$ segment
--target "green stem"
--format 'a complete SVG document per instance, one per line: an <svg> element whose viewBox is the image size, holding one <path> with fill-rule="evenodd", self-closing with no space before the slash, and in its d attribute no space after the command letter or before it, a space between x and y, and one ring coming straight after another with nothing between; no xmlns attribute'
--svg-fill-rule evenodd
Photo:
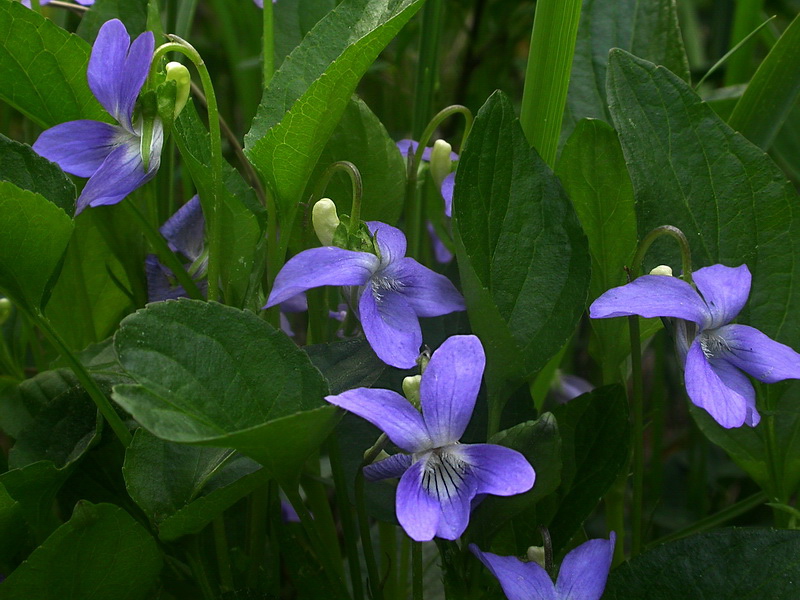
<svg viewBox="0 0 800 600"><path fill-rule="evenodd" d="M554 168L570 77L581 9L581 0L539 0L536 4L536 9L531 39L520 118L520 123L528 141L550 167Z"/></svg>
<svg viewBox="0 0 800 600"><path fill-rule="evenodd" d="M629 318L632 372L632 392L630 401L632 421L633 475L633 493L631 507L631 557L634 557L640 553L642 545L643 519L644 440L643 435L643 388L640 333L638 316L634 315Z"/></svg>
<svg viewBox="0 0 800 600"><path fill-rule="evenodd" d="M412 559L412 596L413 600L423 600L423 577L422 554L422 546L420 542L412 541Z"/></svg>
<svg viewBox="0 0 800 600"><path fill-rule="evenodd" d="M336 525L327 496L327 490L320 482L308 477L304 477L302 485L311 511L314 516L315 527L321 539L327 554L331 556L331 563L337 567L337 573L340 578L344 578L344 572ZM310 459L307 464L313 464L315 459Z"/></svg>
<svg viewBox="0 0 800 600"><path fill-rule="evenodd" d="M607 493L604 499L606 508L606 528L609 533L612 531L616 532L617 540L614 549L613 566L615 567L623 563L625 559L625 537L626 533L625 524L625 503L628 475L628 464L626 463L624 471L622 470L616 480Z"/></svg>
<svg viewBox="0 0 800 600"><path fill-rule="evenodd" d="M415 83L415 99L412 123L412 137L416 138L421 134L432 109L439 67L439 49L442 26L443 4L442 0L428 0L425 4L422 15L422 25L420 33L419 60Z"/></svg>
<svg viewBox="0 0 800 600"><path fill-rule="evenodd" d="M271 481L266 485L257 489L251 494L248 511L248 534L247 539L249 559L249 565L247 575L247 586L254 589L258 582L258 574L264 560L265 544L268 517L271 513L270 508L270 498L273 493L277 496L277 486ZM279 514L279 505L273 508ZM276 541L277 536L271 536L271 540Z"/></svg>
<svg viewBox="0 0 800 600"><path fill-rule="evenodd" d="M220 297L219 283L220 279L221 229L221 193L223 160L222 156L220 118L215 92L208 70L202 58L193 46L178 36L170 35L172 42L163 45L155 50L151 71L157 69L161 57L168 52L177 51L187 56L194 64L200 77L206 101L208 115L210 139L212 195L210 210L204 205L208 226L209 259L208 264L208 301L218 301Z"/></svg>
<svg viewBox="0 0 800 600"><path fill-rule="evenodd" d="M695 522L691 526L660 538L648 544L646 550L687 537L691 535L715 528L762 505L768 500L768 496L763 490L716 513Z"/></svg>
<svg viewBox="0 0 800 600"><path fill-rule="evenodd" d="M677 241L679 245L681 254L683 271L682 276L685 281L690 284L692 283L691 250L687 239L681 230L671 225L664 225L654 229L640 242L636 253L632 262L631 275L632 280L638 277L645 254L654 241L664 234L671 237Z"/></svg>
<svg viewBox="0 0 800 600"><path fill-rule="evenodd" d="M228 544L223 515L221 514L215 517L213 521L213 529L215 545L220 583L220 588L222 592L234 590L234 585L228 548Z"/></svg>
<svg viewBox="0 0 800 600"><path fill-rule="evenodd" d="M135 219L140 223L143 233L158 257L173 273L190 298L203 300L203 296L194 280L186 271L181 261L170 248L163 236L152 225L136 206L133 199L123 203Z"/></svg>
<svg viewBox="0 0 800 600"><path fill-rule="evenodd" d="M32 320L42 331L45 335L62 354L81 384L87 392L122 444L127 448L131 441L132 437L128 429L105 395L80 361L74 355L44 314L37 307L27 313Z"/></svg>
<svg viewBox="0 0 800 600"><path fill-rule="evenodd" d="M322 196L333 175L337 172L345 172L351 180L352 197L349 228L347 233L354 234L357 232L360 221L361 205L363 192L363 181L359 170L352 162L346 161L338 161L331 164L325 171L321 177L314 190L314 194L311 200L311 207Z"/></svg>
<svg viewBox="0 0 800 600"><path fill-rule="evenodd" d="M397 556L396 541L396 534L397 528L393 523L379 522L379 534L381 553L381 572L384 578L384 593L387 598L392 599L397 598L397 567L396 560Z"/></svg>
<svg viewBox="0 0 800 600"><path fill-rule="evenodd" d="M262 87L265 89L269 84L274 73L274 29L273 8L271 0L264 0L263 11L263 43L262 47L263 53L262 82Z"/></svg>
<svg viewBox="0 0 800 600"><path fill-rule="evenodd" d="M338 438L330 437L327 446L336 493L337 504L339 511L352 587L354 600L363 600L364 596L358 553L358 540L359 532L353 516L352 509L347 493L347 482L341 456Z"/></svg>
<svg viewBox="0 0 800 600"><path fill-rule="evenodd" d="M187 561L190 567L196 583L199 586L204 600L216 600L216 595L213 590L207 576L205 565L202 557L200 541L200 534L193 535L186 554Z"/></svg>
<svg viewBox="0 0 800 600"><path fill-rule="evenodd" d="M737 0L730 40L730 48L736 47L739 43L748 39L758 24L763 6L763 0ZM729 58L725 75L725 87L746 82L749 78L752 67L752 52L739 52Z"/></svg>
<svg viewBox="0 0 800 600"><path fill-rule="evenodd" d="M381 582L375 558L365 500L363 466L358 469L356 476L354 489L356 504L356 508L358 519L364 557L367 568L369 589L374 600L382 600L383 596L381 586Z"/></svg>

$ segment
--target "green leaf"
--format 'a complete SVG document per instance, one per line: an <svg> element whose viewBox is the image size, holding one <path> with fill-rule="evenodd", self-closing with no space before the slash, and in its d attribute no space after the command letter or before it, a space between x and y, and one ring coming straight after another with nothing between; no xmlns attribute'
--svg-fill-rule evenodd
<svg viewBox="0 0 800 600"><path fill-rule="evenodd" d="M590 260L586 240L574 211L558 180L526 141L507 97L496 91L479 111L457 170L453 215L458 264L473 330L481 339L487 355L486 379L491 402L501 405L510 392L542 367L561 347L571 334L584 310L590 275Z"/></svg>
<svg viewBox="0 0 800 600"><path fill-rule="evenodd" d="M274 56L276 65L280 65L285 58L300 44L307 33L326 15L336 6L336 0L284 0L273 5L275 46Z"/></svg>
<svg viewBox="0 0 800 600"><path fill-rule="evenodd" d="M14 141L0 134L0 180L10 182L20 188L40 194L70 215L74 214L77 193L73 183L58 166L35 153L30 146Z"/></svg>
<svg viewBox="0 0 800 600"><path fill-rule="evenodd" d="M603 600L673 600L679 598L734 599L740 600L768 598L772 600L794 600L797 596L797 582L800 576L800 531L753 529L725 529L697 535L658 547L637 557L611 572Z"/></svg>
<svg viewBox="0 0 800 600"><path fill-rule="evenodd" d="M563 149L556 168L556 173L570 198L589 242L592 265L589 299L593 301L608 289L626 283L625 267L631 265L638 241L633 189L616 132L602 121L585 119L579 122ZM627 355L629 349L627 319L596 319L590 321L596 336L596 345L590 346L590 351L599 364L617 366Z"/></svg>
<svg viewBox="0 0 800 600"><path fill-rule="evenodd" d="M222 210L220 211L222 244L221 279L224 283L224 296L228 304L243 307L251 286L251 273L256 262L256 253L255 249L262 237L263 224L266 218L264 208L258 204L253 191L245 182L236 170L227 163L223 162ZM209 201L214 195L211 168L210 136L202 124L192 102L188 102L175 123L175 138L183 160L198 190L205 214L210 214L211 208Z"/></svg>
<svg viewBox="0 0 800 600"><path fill-rule="evenodd" d="M4 40L0 48L0 98L44 128L75 119L91 119L108 122L109 117L89 90L86 74L90 48L82 39L68 33L50 20L16 2L0 2L0 39Z"/></svg>
<svg viewBox="0 0 800 600"><path fill-rule="evenodd" d="M638 211L639 230L643 235L660 225L670 224L681 229L691 242L694 268L719 263L734 267L746 262L753 276L750 301L738 318L777 340L800 348L800 286L791 284L800 278L800 262L794 260L800 250L800 220L791 217L799 198L779 169L763 151L732 130L703 102L687 84L668 71L616 49L611 55L608 84L612 116L617 127L634 188ZM674 243L657 241L649 252L646 269L661 263L677 266L679 262Z"/></svg>
<svg viewBox="0 0 800 600"><path fill-rule="evenodd" d="M177 444L159 439L143 429L138 429L126 453L123 471L128 492L158 530L160 540L170 541L187 534L198 533L216 517L240 499L258 487L265 485L268 479L266 473L257 463L230 450Z"/></svg>
<svg viewBox="0 0 800 600"><path fill-rule="evenodd" d="M331 394L338 394L357 387L372 387L385 371L391 369L377 357L365 338L353 339L309 346L304 348L313 364L322 374L327 381Z"/></svg>
<svg viewBox="0 0 800 600"><path fill-rule="evenodd" d="M321 175L335 161L350 161L357 167L362 177L363 189L361 216L363 220L376 220L392 224L398 220L403 207L406 181L406 165L396 145L380 121L364 102L354 97L347 106L342 118L321 155L307 187L305 196L309 196ZM350 214L352 193L349 176L338 174L332 178L323 195L334 200L340 213Z"/></svg>
<svg viewBox="0 0 800 600"><path fill-rule="evenodd" d="M546 412L538 420L521 423L512 428L500 432L491 437L488 443L497 444L514 449L523 454L534 469L536 476L534 486L530 491L510 497L489 496L483 500L474 512L470 519L469 533L471 540L483 548L488 548L492 537L506 522L532 506L542 498L550 494L558 487L561 477L561 441L556 420L552 414Z"/></svg>
<svg viewBox="0 0 800 600"><path fill-rule="evenodd" d="M555 552L562 550L589 515L629 461L630 431L625 391L621 386L613 385L600 388L572 400L554 410L554 414L559 424L563 451L563 464L557 511L548 524Z"/></svg>
<svg viewBox="0 0 800 600"><path fill-rule="evenodd" d="M800 16L798 15L784 32L759 66L733 111L728 122L731 127L765 150L769 148L776 135L790 113L800 93L800 73L796 67L800 57Z"/></svg>
<svg viewBox="0 0 800 600"><path fill-rule="evenodd" d="M7 600L133 600L149 598L148 594L155 584L162 565L159 549L149 533L121 508L110 504L93 505L87 502L77 504L71 519L57 530L18 568L3 583L3 598Z"/></svg>
<svg viewBox="0 0 800 600"><path fill-rule="evenodd" d="M115 18L122 21L132 39L145 31L147 23L147 10L148 0L96 0L89 11L84 14L78 27L77 34L89 42L93 43L101 26L107 21Z"/></svg>
<svg viewBox="0 0 800 600"><path fill-rule="evenodd" d="M689 67L682 41L675 0L620 0L613 2L598 0L584 0L581 15L562 130L562 141L566 140L579 120L587 117L610 121L606 98L606 74L609 52L613 48L624 49L653 62L666 67L686 81L690 80Z"/></svg>
<svg viewBox="0 0 800 600"><path fill-rule="evenodd" d="M22 511L19 503L10 496L4 486L0 483L0 568L5 568L5 563L24 548L26 543L26 531Z"/></svg>
<svg viewBox="0 0 800 600"><path fill-rule="evenodd" d="M49 292L58 273L64 253L72 233L73 223L64 211L38 194L20 188L9 182L0 181L0 230L4 233L0 238L0 286L13 301L29 309L39 308L47 303ZM3 9L0 5L0 18Z"/></svg>
<svg viewBox="0 0 800 600"><path fill-rule="evenodd" d="M34 540L39 543L45 539L60 523L53 511L53 503L56 495L73 470L70 465L64 469L58 469L51 461L40 461L18 469L13 469L0 475L0 484L4 486L10 496L19 503L20 511L25 523L31 531Z"/></svg>
<svg viewBox="0 0 800 600"><path fill-rule="evenodd" d="M286 224L292 223L301 195L323 149L343 113L358 82L380 52L422 5L422 0L345 0L317 24L283 63L266 89L251 129L245 139L247 156L261 173L276 196L277 204Z"/></svg>
<svg viewBox="0 0 800 600"><path fill-rule="evenodd" d="M273 477L286 481L297 477L304 461L319 445L333 428L339 414L322 400L328 392L324 380L302 351L285 335L251 313L213 303L181 299L173 302L156 303L126 318L115 336L115 345L120 363L139 385L119 385L114 388L114 399L154 435L170 441L233 448L261 463Z"/></svg>

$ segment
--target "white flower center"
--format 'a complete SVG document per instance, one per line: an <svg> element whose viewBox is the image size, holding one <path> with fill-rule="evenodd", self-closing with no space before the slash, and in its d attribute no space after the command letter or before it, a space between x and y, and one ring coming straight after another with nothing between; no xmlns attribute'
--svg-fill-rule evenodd
<svg viewBox="0 0 800 600"><path fill-rule="evenodd" d="M726 351L730 351L730 347L726 340L715 332L715 330L708 330L710 331L705 331L700 334L700 342L701 348L706 358L710 359L719 357Z"/></svg>
<svg viewBox="0 0 800 600"><path fill-rule="evenodd" d="M370 278L370 283L373 294L378 302L381 301L386 292L400 292L404 286L403 282L397 279L376 273Z"/></svg>

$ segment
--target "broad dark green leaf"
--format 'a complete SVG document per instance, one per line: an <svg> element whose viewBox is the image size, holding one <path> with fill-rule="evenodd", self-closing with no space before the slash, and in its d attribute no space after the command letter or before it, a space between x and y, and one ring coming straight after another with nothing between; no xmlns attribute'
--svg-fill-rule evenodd
<svg viewBox="0 0 800 600"><path fill-rule="evenodd" d="M59 470L51 461L40 461L18 469L13 469L0 475L0 484L4 486L9 495L18 503L21 514L25 524L29 529L35 542L40 544L60 523L53 511L53 503L56 495L73 470L69 467Z"/></svg>
<svg viewBox="0 0 800 600"><path fill-rule="evenodd" d="M79 119L109 120L108 116L89 90L86 74L90 48L82 39L68 33L50 20L16 2L0 2L0 39L4 40L0 48L0 98L45 128L64 122Z"/></svg>
<svg viewBox="0 0 800 600"><path fill-rule="evenodd" d="M83 15L76 33L89 42L93 43L101 26L107 21L115 18L121 20L125 25L128 32L132 39L145 31L147 23L147 8L148 0L96 0L89 11Z"/></svg>
<svg viewBox="0 0 800 600"><path fill-rule="evenodd" d="M0 568L4 568L4 564L26 547L26 530L22 510L19 503L10 496L4 486L0 483Z"/></svg>
<svg viewBox="0 0 800 600"><path fill-rule="evenodd" d="M630 267L638 241L633 189L616 132L602 121L586 119L579 122L563 149L556 166L556 173L571 200L588 240L592 263L592 271L588 300L593 301L608 289L626 283L625 265ZM627 319L604 319L590 321L598 343L589 349L600 364L616 366L627 356L629 347Z"/></svg>
<svg viewBox="0 0 800 600"><path fill-rule="evenodd" d="M771 337L795 347L800 347L800 286L792 284L800 277L800 263L794 259L800 249L800 220L791 217L799 198L779 169L763 151L732 130L681 80L668 71L621 51L614 51L611 56L608 84L611 112L618 130L634 188L638 211L640 233L645 234L659 225L670 224L682 229L691 243L694 268L717 263L733 266L747 263L753 276L750 302L738 319L756 327ZM656 242L648 256L648 267L661 263L679 265L674 244Z"/></svg>
<svg viewBox="0 0 800 600"><path fill-rule="evenodd" d="M331 394L338 394L357 387L371 387L380 378L384 371L394 370L378 359L368 342L362 338L354 339L308 346L305 349L311 361L327 381Z"/></svg>
<svg viewBox="0 0 800 600"><path fill-rule="evenodd" d="M114 388L114 399L152 433L169 441L233 448L261 463L272 476L285 480L297 477L304 461L329 433L338 419L337 411L323 400L328 390L321 375L288 337L251 313L214 303L182 299L152 305L124 319L115 337L115 347L121 364L139 385L119 385Z"/></svg>
<svg viewBox="0 0 800 600"><path fill-rule="evenodd" d="M259 486L264 486L269 478L259 464L231 450L178 444L159 439L143 429L139 429L127 450L123 469L127 490L156 528L160 539L170 541L187 534L197 533L226 509Z"/></svg>
<svg viewBox="0 0 800 600"><path fill-rule="evenodd" d="M603 600L648 600L703 599L712 600L747 599L794 600L797 596L797 583L800 578L800 531L755 529L725 529L697 535L658 547L637 557L614 570L610 575Z"/></svg>
<svg viewBox="0 0 800 600"><path fill-rule="evenodd" d="M458 264L472 327L483 343L487 356L486 378L491 403L502 403L510 392L542 367L561 347L574 329L585 307L590 275L590 259L586 240L574 211L558 180L527 142L516 118L512 104L501 92L495 92L479 112L457 170L453 213Z"/></svg>
<svg viewBox="0 0 800 600"><path fill-rule="evenodd" d="M155 584L162 565L159 549L150 534L121 508L110 504L93 505L86 502L77 505L71 519L57 530L19 567L3 582L2 597L8 600L133 600L145 599Z"/></svg>
<svg viewBox="0 0 800 600"><path fill-rule="evenodd" d="M366 220L376 220L392 224L398 220L403 207L406 179L406 164L397 147L380 121L364 102L354 97L347 106L338 125L321 155L309 183L305 196L310 196L317 181L330 164L337 161L350 161L357 167L362 177L363 189L361 219ZM341 174L334 176L323 194L335 200L339 213L350 214L352 193L349 176Z"/></svg>
<svg viewBox="0 0 800 600"><path fill-rule="evenodd" d="M222 246L221 279L224 284L224 297L229 305L244 306L251 284L251 275L256 259L256 247L261 239L266 210L255 200L255 194L235 169L223 162L223 176L224 182L222 198L221 223ZM192 102L188 102L175 124L175 138L184 162L198 190L205 214L211 214L210 200L213 196L211 165L210 137L200 120Z"/></svg>
<svg viewBox="0 0 800 600"><path fill-rule="evenodd" d="M624 389L619 385L601 387L572 400L554 410L554 414L559 424L563 451L563 464L557 511L548 524L556 553L564 548L581 525L590 514L626 465L629 457L630 435L627 404Z"/></svg>
<svg viewBox="0 0 800 600"><path fill-rule="evenodd" d="M551 413L546 413L537 420L526 422L492 436L488 443L497 444L511 448L523 454L533 467L536 474L535 486L528 492L509 497L490 496L484 499L470 518L469 536L479 547L488 548L493 535L509 520L555 490L559 486L561 475L561 441L556 420Z"/></svg>
<svg viewBox="0 0 800 600"><path fill-rule="evenodd" d="M288 225L292 222L298 201L324 147L343 113L358 82L380 52L422 5L422 0L345 0L317 24L283 63L266 89L251 129L245 139L247 156L261 173L276 196L278 206Z"/></svg>
<svg viewBox="0 0 800 600"><path fill-rule="evenodd" d="M74 213L77 192L73 183L58 166L41 157L33 151L31 147L9 139L4 136L0 135L0 180L10 182L20 188L40 194L70 215Z"/></svg>
<svg viewBox="0 0 800 600"><path fill-rule="evenodd" d="M46 304L73 229L72 221L63 210L36 193L21 189L12 183L0 181L0 270L0 288L14 301L24 307L37 308Z"/></svg>
<svg viewBox="0 0 800 600"><path fill-rule="evenodd" d="M275 37L275 62L278 66L301 42L307 33L326 15L336 6L335 0L284 0L275 4L273 8Z"/></svg>
<svg viewBox="0 0 800 600"><path fill-rule="evenodd" d="M0 429L14 438L18 438L25 429L32 426L37 415L44 410L52 399L69 391L77 382L71 371L64 369L57 369L43 372L23 381L12 391L5 395L0 403Z"/></svg>
<svg viewBox="0 0 800 600"><path fill-rule="evenodd" d="M685 80L689 81L689 68L679 27L675 0L619 0L612 2L604 0L584 0L573 61L570 84L562 129L562 141L566 140L579 120L589 117L609 121L605 87L609 49L622 48L657 64L665 66Z"/></svg>

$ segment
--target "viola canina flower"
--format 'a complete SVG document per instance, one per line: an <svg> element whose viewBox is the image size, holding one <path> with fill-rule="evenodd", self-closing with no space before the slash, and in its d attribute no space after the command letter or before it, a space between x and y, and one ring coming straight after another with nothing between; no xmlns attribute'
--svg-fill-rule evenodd
<svg viewBox="0 0 800 600"><path fill-rule="evenodd" d="M473 543L469 547L473 553L492 573L498 580L508 600L599 600L604 591L612 560L615 541L615 533L611 532L609 540L601 539L590 540L579 546L567 554L560 568L555 585L543 567L535 562L524 562L512 556L500 556L482 551Z"/></svg>
<svg viewBox="0 0 800 600"><path fill-rule="evenodd" d="M86 6L90 6L94 4L95 0L75 0L78 4ZM31 6L31 0L21 0L23 5L27 6L29 9ZM49 4L51 0L40 0L40 5L44 5Z"/></svg>
<svg viewBox="0 0 800 600"><path fill-rule="evenodd" d="M463 297L446 277L423 266L410 257L405 257L407 239L399 229L380 222L368 222L369 231L375 238L380 255L330 246L308 249L291 258L279 272L265 308L274 306L308 289L327 285L351 286L348 295L368 342L381 360L390 365L400 368L414 368L422 340L419 317L434 317L465 309Z"/></svg>
<svg viewBox="0 0 800 600"><path fill-rule="evenodd" d="M139 93L147 77L154 50L154 37L151 31L143 33L131 44L126 28L120 20L114 19L102 25L94 44L89 62L87 75L90 88L103 107L118 121L118 126L90 120L78 120L57 125L43 132L32 147L36 152L59 165L66 172L89 179L77 201L76 215L88 206L116 204L153 177L158 169L163 138L163 128L159 119L155 120L149 147L143 150L143 118L133 122L134 110Z"/></svg>
<svg viewBox="0 0 800 600"><path fill-rule="evenodd" d="M445 203L445 213L448 218L452 216L452 202L455 176L454 172L449 172L448 168L452 168L452 162L459 161L459 155L451 150L451 145L442 140L437 140L432 147L426 147L420 160L431 163L431 171ZM416 140L404 139L395 143L404 157L416 152L419 144Z"/></svg>
<svg viewBox="0 0 800 600"><path fill-rule="evenodd" d="M396 494L396 513L399 522L409 536L416 541L429 541L435 536L452 540L457 539L467 527L472 501L479 493L509 496L525 492L533 486L535 478L534 470L521 454L509 448L491 444L459 444L460 439L472 415L485 365L485 353L477 336L467 335L448 338L432 356L421 378L419 390L422 413L398 393L389 390L360 388L326 397L327 401L365 419L384 431L392 442L409 454L397 454L366 467L363 474L370 480L401 477Z"/></svg>
<svg viewBox="0 0 800 600"><path fill-rule="evenodd" d="M684 365L684 377L688 396L694 404L704 409L723 427L755 426L760 420L755 401L755 392L744 372L763 382L772 383L786 379L800 379L800 355L788 346L774 341L753 327L730 323L743 308L750 291L751 275L746 265L734 268L714 264L698 270L692 275L698 291L682 280L666 275L645 275L626 285L608 290L590 306L591 318L605 318L633 315L645 317L671 317L676 319L676 343Z"/></svg>

